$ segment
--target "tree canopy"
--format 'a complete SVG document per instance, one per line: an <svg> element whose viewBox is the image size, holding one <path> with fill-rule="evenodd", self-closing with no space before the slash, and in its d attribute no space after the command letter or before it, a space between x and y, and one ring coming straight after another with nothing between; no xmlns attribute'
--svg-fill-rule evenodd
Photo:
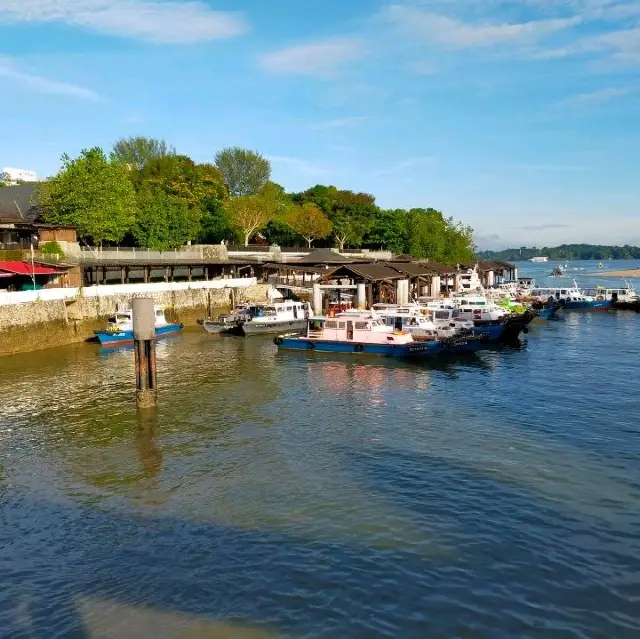
<svg viewBox="0 0 640 639"><path fill-rule="evenodd" d="M484 259L498 259L510 261L527 260L536 256L547 256L551 260L594 260L617 259L640 259L640 247L627 245L619 246L580 244L565 244L555 247L529 247L513 248L497 251L479 251L479 256Z"/></svg>
<svg viewBox="0 0 640 639"><path fill-rule="evenodd" d="M221 173L230 195L234 197L259 194L269 181L271 174L271 167L269 161L257 152L237 147L228 147L217 152L215 156L215 164Z"/></svg>
<svg viewBox="0 0 640 639"><path fill-rule="evenodd" d="M136 213L136 196L134 188L129 178L129 172L125 165L108 159L100 148L95 147L88 150L83 150L78 158L72 159L65 154L62 158L62 169L56 176L38 185L36 189L36 197L46 223L74 226L82 236L88 237L98 244L106 241L119 242L132 227Z"/></svg>
<svg viewBox="0 0 640 639"><path fill-rule="evenodd" d="M166 141L142 136L134 136L136 137L123 138L119 139L114 145L112 152L112 156L115 161L126 164L131 168L141 170L152 160L159 158L163 158L175 154L175 149L169 146Z"/></svg>
<svg viewBox="0 0 640 639"><path fill-rule="evenodd" d="M215 154L215 164L199 163L177 151L163 140L141 137L119 139L109 157L99 148L84 150L75 160L63 155L63 166L58 174L37 188L37 197L47 222L75 226L82 237L95 243L128 241L140 246L161 250L180 246L188 242L218 243L222 241L248 243L259 231L269 243L285 246L297 245L303 240L309 245L383 249L452 264L473 261L475 251L471 228L433 208L381 209L371 194L341 189L331 185L316 185L299 193L289 193L280 185L270 180L271 169L268 160L256 152L236 147L226 148Z"/></svg>

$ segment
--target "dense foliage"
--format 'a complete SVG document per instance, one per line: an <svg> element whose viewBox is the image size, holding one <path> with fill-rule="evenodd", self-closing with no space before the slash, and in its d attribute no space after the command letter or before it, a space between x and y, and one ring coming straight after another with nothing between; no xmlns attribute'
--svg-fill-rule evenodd
<svg viewBox="0 0 640 639"><path fill-rule="evenodd" d="M536 256L547 256L551 260L594 260L617 259L640 259L640 247L627 245L621 246L616 246L581 244L564 244L556 247L531 248L527 247L505 249L501 251L482 251L478 254L481 259L489 258L500 259L510 261L527 260Z"/></svg>
<svg viewBox="0 0 640 639"><path fill-rule="evenodd" d="M257 152L234 147L221 150L215 156L214 163L197 163L187 156L179 154L163 140L136 137L117 141L109 157L99 148L83 151L76 160L64 155L61 172L37 188L37 201L47 222L75 226L84 241L134 244L158 250L175 248L192 241L204 243L241 242L247 245L259 232L270 245L290 246L305 243L309 246L360 247L385 250L451 263L472 261L475 252L470 228L432 208L380 209L372 195L340 189L334 186L318 185L298 193L286 193L282 186L270 181L271 168L268 160Z"/></svg>

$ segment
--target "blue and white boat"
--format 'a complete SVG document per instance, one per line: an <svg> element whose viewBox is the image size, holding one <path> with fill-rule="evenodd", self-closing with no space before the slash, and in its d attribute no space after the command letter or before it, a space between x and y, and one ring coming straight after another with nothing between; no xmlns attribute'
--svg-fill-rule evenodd
<svg viewBox="0 0 640 639"><path fill-rule="evenodd" d="M134 342L132 310L126 310L124 311L117 311L115 315L109 317L107 324L106 329L102 331L96 331L95 335L100 344L105 346L126 344ZM169 323L166 319L163 307L154 307L155 319L155 330L156 338L161 336L178 332L183 329L183 325L179 324Z"/></svg>
<svg viewBox="0 0 640 639"><path fill-rule="evenodd" d="M605 311L612 308L612 300L607 298L603 295L598 295L594 297L584 294L577 286L575 280L573 287L546 288L536 287L531 292L531 296L550 303L554 300L559 301L566 310L579 311Z"/></svg>
<svg viewBox="0 0 640 639"><path fill-rule="evenodd" d="M475 352L483 343L472 337L457 336L449 338L438 339L432 335L417 339L408 331L404 330L400 325L390 326L373 311L347 311L331 317L313 317L308 320L306 329L302 335L287 334L274 339L280 349L287 350L370 355L401 358L422 358L451 353Z"/></svg>

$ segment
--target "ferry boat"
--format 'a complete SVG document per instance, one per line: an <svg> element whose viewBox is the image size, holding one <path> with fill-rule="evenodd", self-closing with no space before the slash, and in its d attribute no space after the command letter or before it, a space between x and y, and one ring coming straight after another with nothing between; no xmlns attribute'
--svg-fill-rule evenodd
<svg viewBox="0 0 640 639"><path fill-rule="evenodd" d="M276 333L291 330L301 330L306 327L308 319L311 315L311 305L307 302L300 302L289 300L284 301L256 304L248 306L243 313L239 313L237 331L244 335Z"/></svg>
<svg viewBox="0 0 640 639"><path fill-rule="evenodd" d="M134 341L132 311L130 310L118 310L115 315L108 318L106 329L102 331L96 331L95 336L102 346L132 343ZM178 332L183 329L183 325L179 324L169 323L166 319L163 307L154 307L155 321L155 338L165 335Z"/></svg>
<svg viewBox="0 0 640 639"><path fill-rule="evenodd" d="M338 314L334 318L322 317L313 317L308 320L306 331L301 335L282 335L273 340L279 348L285 350L374 355L388 357L411 358L423 358L448 353L473 352L483 345L481 341L459 337L451 339L436 339L417 341L410 332L388 325L375 311L352 311Z"/></svg>
<svg viewBox="0 0 640 639"><path fill-rule="evenodd" d="M612 301L605 299L604 295L600 294L595 297L584 294L577 286L575 279L573 287L559 288L534 288L531 293L531 296L543 301L549 301L556 300L560 301L566 310L587 311L592 310L594 311L607 310L612 307Z"/></svg>
<svg viewBox="0 0 640 639"><path fill-rule="evenodd" d="M598 286L594 288L585 289L584 294L598 299L601 298L611 302L612 308L620 310L631 310L640 311L640 295L634 289L633 285L629 282L625 281L625 286L620 288L607 288Z"/></svg>

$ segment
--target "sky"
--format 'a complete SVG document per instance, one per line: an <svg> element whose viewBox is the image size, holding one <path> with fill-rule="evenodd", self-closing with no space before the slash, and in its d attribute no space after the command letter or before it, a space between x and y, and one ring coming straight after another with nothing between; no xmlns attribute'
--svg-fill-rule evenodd
<svg viewBox="0 0 640 639"><path fill-rule="evenodd" d="M237 145L257 150L271 160L274 180L293 192L321 183L373 194L384 208L434 207L472 226L479 249L581 242L607 244L640 243L640 0L244 0L0 0L0 165L35 170L42 178L58 171L61 155L98 145L108 150L118 138L136 135L159 136L198 162L211 162L217 149Z"/></svg>

